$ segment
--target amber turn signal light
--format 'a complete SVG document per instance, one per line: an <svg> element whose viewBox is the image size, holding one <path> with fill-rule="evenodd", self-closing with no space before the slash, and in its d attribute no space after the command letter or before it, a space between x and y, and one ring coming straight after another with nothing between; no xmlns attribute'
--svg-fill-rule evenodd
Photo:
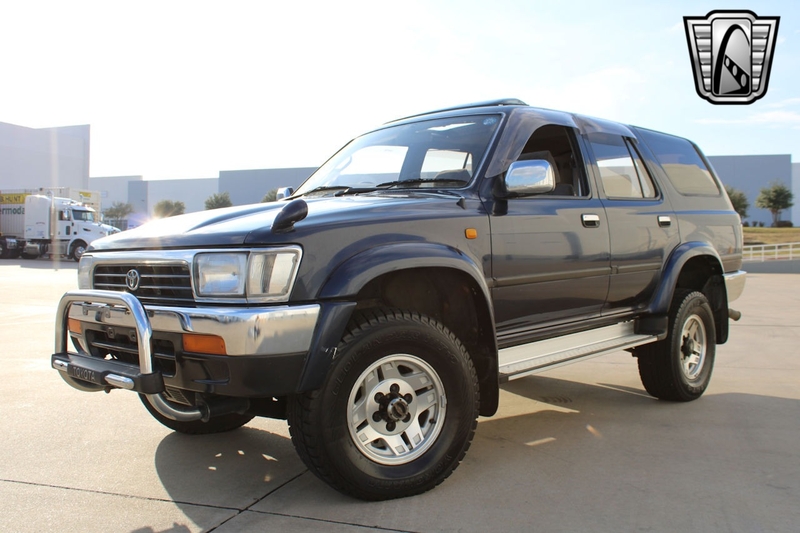
<svg viewBox="0 0 800 533"><path fill-rule="evenodd" d="M79 320L72 318L68 318L68 330L72 333L78 334L82 334L82 326Z"/></svg>
<svg viewBox="0 0 800 533"><path fill-rule="evenodd" d="M183 344L184 351L190 352L217 355L226 355L225 340L218 336L213 335L191 334L182 334Z"/></svg>

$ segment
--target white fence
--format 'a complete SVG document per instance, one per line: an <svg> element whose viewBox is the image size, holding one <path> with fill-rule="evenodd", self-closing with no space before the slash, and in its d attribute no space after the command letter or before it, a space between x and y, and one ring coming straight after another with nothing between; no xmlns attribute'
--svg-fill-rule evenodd
<svg viewBox="0 0 800 533"><path fill-rule="evenodd" d="M784 243L780 244L748 245L743 247L743 261L760 261L800 259L800 243Z"/></svg>

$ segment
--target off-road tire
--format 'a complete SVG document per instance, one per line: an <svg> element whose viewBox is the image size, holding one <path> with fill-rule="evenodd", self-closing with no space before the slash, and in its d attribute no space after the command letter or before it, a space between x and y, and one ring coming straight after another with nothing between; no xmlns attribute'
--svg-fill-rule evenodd
<svg viewBox="0 0 800 533"><path fill-rule="evenodd" d="M255 417L252 416L234 413L222 415L211 418L207 423L200 420L187 422L181 422L170 419L158 412L147 400L145 395L140 394L140 399L150 414L159 422L163 425L179 433L194 435L198 435L220 433L234 430L246 424Z"/></svg>
<svg viewBox="0 0 800 533"><path fill-rule="evenodd" d="M705 391L710 381L714 363L716 342L713 312L706 297L700 292L677 288L670 307L668 335L666 339L637 348L635 354L638 359L638 367L642 383L649 394L662 400L687 402L699 398Z"/></svg>
<svg viewBox="0 0 800 533"><path fill-rule="evenodd" d="M313 473L340 492L365 500L383 500L420 494L435 487L451 474L465 455L475 431L479 409L479 386L472 360L460 341L442 323L418 313L384 309L356 313L348 326L322 387L316 391L289 397L287 414L293 443L300 457ZM404 408L411 414L399 418Z"/></svg>

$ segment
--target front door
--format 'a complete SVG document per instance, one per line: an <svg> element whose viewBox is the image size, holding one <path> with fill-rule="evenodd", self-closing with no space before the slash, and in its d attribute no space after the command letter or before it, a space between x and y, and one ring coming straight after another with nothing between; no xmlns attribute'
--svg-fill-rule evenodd
<svg viewBox="0 0 800 533"><path fill-rule="evenodd" d="M574 129L549 124L535 131L519 158L524 159L528 153L547 158L555 162L556 188L552 193L505 200L491 217L492 247L493 297L500 347L509 346L530 340L547 325L584 319L599 316L608 292L609 274L609 230L602 202L589 188L584 161L577 147Z"/></svg>

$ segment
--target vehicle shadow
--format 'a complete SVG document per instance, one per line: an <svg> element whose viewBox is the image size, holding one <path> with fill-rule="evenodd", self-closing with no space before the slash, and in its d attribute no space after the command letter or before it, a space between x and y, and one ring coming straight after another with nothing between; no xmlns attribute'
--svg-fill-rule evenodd
<svg viewBox="0 0 800 533"><path fill-rule="evenodd" d="M179 506L189 505L184 509L190 516L194 505L205 505L238 509L243 509L272 492L306 470L297 456L289 438L257 428L246 426L230 432L208 435L190 435L171 433L162 440L155 453L155 465L160 481L171 497Z"/></svg>
<svg viewBox="0 0 800 533"><path fill-rule="evenodd" d="M508 531L528 531L534 516L539 530L635 530L669 523L673 531L709 528L729 520L744 526L738 530L781 530L782 520L800 520L794 498L800 493L800 448L800 428L786 421L800 419L800 400L736 393L709 393L693 403L658 402L638 388L608 384L590 384L532 375L504 385L500 409L495 417L480 419L473 444L460 467L447 482L421 496L383 502L361 502L338 493L307 472L286 437L248 426L227 434L196 437L172 434L163 439L154 457L158 474L171 498L189 518L200 518L198 504L401 530L422 531L481 531L494 522ZM387 518L377 524L375 516ZM265 526L272 514L263 517Z"/></svg>

